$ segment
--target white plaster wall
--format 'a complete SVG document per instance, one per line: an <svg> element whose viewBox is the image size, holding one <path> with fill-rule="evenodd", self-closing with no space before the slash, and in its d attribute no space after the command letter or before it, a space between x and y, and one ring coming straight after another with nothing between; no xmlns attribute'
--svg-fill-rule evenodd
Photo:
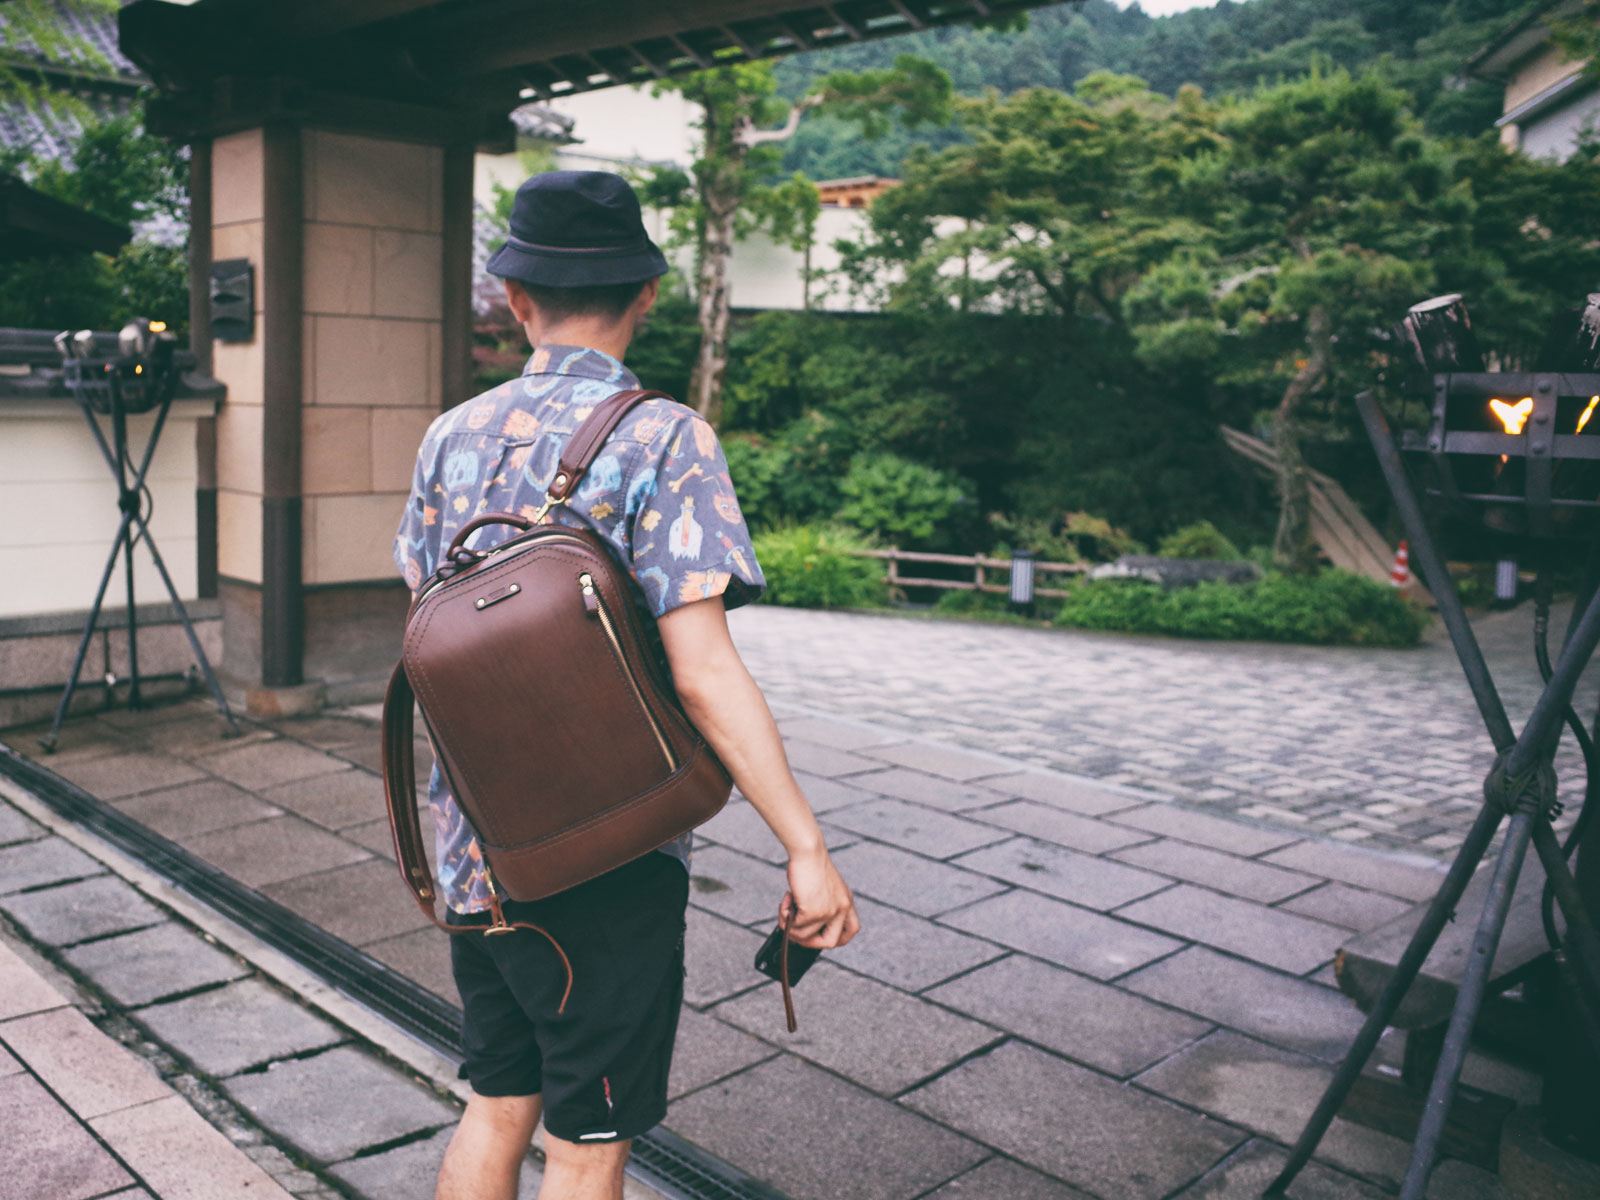
<svg viewBox="0 0 1600 1200"><path fill-rule="evenodd" d="M120 520L115 482L76 406L65 400L0 405L0 505L11 517L0 526L0 618L88 609ZM151 531L182 599L191 600L197 595L197 540L195 495L197 484L196 421L214 411L209 401L175 402L147 477L154 504ZM139 604L165 602L169 599L147 549L139 544L134 551L136 600ZM129 441L136 454L142 454L154 417L148 414L129 418ZM126 603L120 557L104 601L109 608Z"/></svg>
<svg viewBox="0 0 1600 1200"><path fill-rule="evenodd" d="M1573 154L1583 136L1593 132L1600 120L1600 91L1592 91L1569 104L1540 114L1520 128L1520 150L1530 157L1565 161Z"/></svg>

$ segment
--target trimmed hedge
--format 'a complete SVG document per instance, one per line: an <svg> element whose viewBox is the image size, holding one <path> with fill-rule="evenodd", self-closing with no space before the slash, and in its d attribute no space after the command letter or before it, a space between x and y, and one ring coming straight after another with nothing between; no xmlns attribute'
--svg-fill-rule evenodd
<svg viewBox="0 0 1600 1200"><path fill-rule="evenodd" d="M1170 592L1146 581L1108 580L1074 586L1055 617L1055 624L1075 628L1170 635L1191 638L1256 640L1318 644L1351 644L1381 646L1411 646L1417 643L1430 618L1396 590L1343 570L1328 569L1315 576L1271 575L1243 586L1212 582Z"/></svg>
<svg viewBox="0 0 1600 1200"><path fill-rule="evenodd" d="M852 556L848 551L867 547L865 540L849 531L821 525L799 525L774 528L755 535L752 543L768 585L763 601L779 605L816 608L881 606L887 602L887 588L883 581L884 569L880 560Z"/></svg>

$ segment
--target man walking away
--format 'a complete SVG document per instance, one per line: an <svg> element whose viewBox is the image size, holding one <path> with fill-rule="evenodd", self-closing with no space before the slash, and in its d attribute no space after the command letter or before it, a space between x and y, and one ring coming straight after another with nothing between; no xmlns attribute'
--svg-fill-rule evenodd
<svg viewBox="0 0 1600 1200"><path fill-rule="evenodd" d="M547 1133L542 1200L619 1200L631 1139L661 1121L682 991L690 839L687 835L631 863L542 901L504 904L506 916L547 929L572 960L572 995L559 1013L567 974L551 942L532 931L452 938L452 964L463 1007L463 1072L474 1092L440 1169L437 1200L513 1200L523 1158L542 1113ZM551 172L530 178L516 194L507 241L488 263L534 350L522 376L450 410L434 421L420 446L413 488L394 548L397 565L413 590L437 568L439 555L462 525L487 511L537 512L568 439L598 402L640 384L621 360L656 297L667 263L644 230L637 198L622 178L604 172ZM789 768L776 724L729 636L725 610L755 599L765 586L715 432L684 405L654 398L635 407L614 430L570 504L554 508L547 519L598 531L630 569L654 615L682 705L788 853L788 891L780 903L798 945L826 948L845 944L860 927L850 891L831 862L818 825ZM436 765L430 783L439 882L452 924L487 925L490 884L482 854ZM476 550L515 532L503 525L476 534ZM529 679L526 687L558 686L555 680Z"/></svg>

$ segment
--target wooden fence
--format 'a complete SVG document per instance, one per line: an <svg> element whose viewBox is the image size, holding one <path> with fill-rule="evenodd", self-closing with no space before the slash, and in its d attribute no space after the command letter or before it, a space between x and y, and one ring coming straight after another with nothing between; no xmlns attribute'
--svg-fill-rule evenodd
<svg viewBox="0 0 1600 1200"><path fill-rule="evenodd" d="M888 565L885 581L892 588L916 587L976 591L1003 594L1009 593L1010 558L994 558L981 555L967 556L905 551L892 547L887 549L851 551L856 556L885 560ZM902 575L899 568L901 563L933 563L970 568L974 574L973 580L927 578ZM1044 574L1078 574L1088 571L1090 563L1060 563L1035 560L1033 565L1037 577ZM1064 598L1068 593L1065 588L1048 588L1036 586L1034 593L1037 597ZM987 573L993 570L1005 571L1008 583L990 583Z"/></svg>

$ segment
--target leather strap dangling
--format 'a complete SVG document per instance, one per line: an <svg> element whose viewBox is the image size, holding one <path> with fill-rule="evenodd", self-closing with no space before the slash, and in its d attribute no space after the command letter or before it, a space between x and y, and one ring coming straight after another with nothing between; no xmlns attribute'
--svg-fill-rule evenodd
<svg viewBox="0 0 1600 1200"><path fill-rule="evenodd" d="M792 924L795 911L792 903L789 914L782 922L784 934L780 951L779 976L788 1033L797 1032L797 1021L789 975L789 956L790 936L789 929Z"/></svg>

